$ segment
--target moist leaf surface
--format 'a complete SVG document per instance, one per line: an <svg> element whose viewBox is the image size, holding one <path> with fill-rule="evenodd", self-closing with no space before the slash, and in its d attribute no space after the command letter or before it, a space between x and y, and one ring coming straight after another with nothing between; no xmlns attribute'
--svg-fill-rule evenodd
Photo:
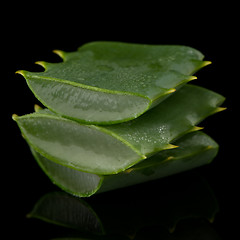
<svg viewBox="0 0 240 240"><path fill-rule="evenodd" d="M157 152L174 147L170 143L177 138L189 132L199 130L194 126L203 119L217 111L219 106L224 100L223 96L203 88L191 85L186 85L173 95L157 106L138 118L128 122L119 124L106 126L86 125L58 116L45 110L36 113L15 118L27 142L38 152L47 158L60 164L82 171L97 174L111 174L123 171Z"/></svg>
<svg viewBox="0 0 240 240"><path fill-rule="evenodd" d="M83 197L90 196L96 192L103 192L144 182L167 176L194 168L209 163L216 156L218 149L217 143L204 133L200 132L193 132L184 136L175 142L179 147L175 149L166 150L158 153L146 160L121 173L107 176L81 172L55 163L44 157L32 149L33 154L39 165L54 183L67 192L77 196Z"/></svg>
<svg viewBox="0 0 240 240"><path fill-rule="evenodd" d="M202 60L204 56L197 50L186 46L168 45L146 45L115 42L93 42L82 46L75 52L68 53L60 51L56 51L64 60L60 63L55 63L37 62L45 68L44 72L35 72L19 71L26 79L29 86L38 99L46 106L53 111L58 113L66 117L77 119L86 123L104 124L124 122L137 117L152 107L158 104L178 88L182 86L187 82L196 78L190 75L210 63Z"/></svg>

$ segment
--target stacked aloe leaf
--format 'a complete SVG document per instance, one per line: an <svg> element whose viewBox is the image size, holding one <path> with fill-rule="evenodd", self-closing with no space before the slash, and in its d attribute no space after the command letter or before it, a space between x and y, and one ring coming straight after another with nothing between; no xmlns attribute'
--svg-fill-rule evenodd
<svg viewBox="0 0 240 240"><path fill-rule="evenodd" d="M64 60L59 63L36 62L45 68L45 72L38 72L18 71L26 80L29 87L38 99L46 108L42 109L36 105L34 113L22 116L13 115L33 154L40 166L53 182L66 191L77 196L89 196L97 192L102 192L155 179L193 168L210 162L217 155L218 145L211 138L202 132L196 125L205 118L224 109L220 107L225 98L215 92L187 83L196 78L193 74L211 62L203 61L204 56L198 51L190 47L169 45L151 45L131 44L115 42L92 42L82 46L75 52L54 51Z"/></svg>

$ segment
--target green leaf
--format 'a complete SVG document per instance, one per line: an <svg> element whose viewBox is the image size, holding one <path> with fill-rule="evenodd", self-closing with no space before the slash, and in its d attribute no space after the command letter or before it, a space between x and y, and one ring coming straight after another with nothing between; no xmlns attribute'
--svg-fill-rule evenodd
<svg viewBox="0 0 240 240"><path fill-rule="evenodd" d="M176 147L170 144L173 140L189 132L199 130L195 125L208 116L220 110L218 107L224 100L223 96L203 88L191 85L186 85L162 103L157 106L138 118L131 121L119 124L106 126L86 125L61 117L52 113L48 110L40 111L36 113L14 118L17 122L27 142L38 152L45 157L55 162L71 168L91 173L103 175L117 173L123 171L159 151Z"/></svg>
<svg viewBox="0 0 240 240"><path fill-rule="evenodd" d="M47 107L53 111L63 116L83 121L86 123L105 124L117 123L134 119L163 100L178 88L182 86L187 82L196 78L191 75L201 68L209 64L210 62L202 60L204 56L198 51L192 48L184 46L166 45L150 45L132 44L116 42L93 42L82 46L75 52L68 53L60 51L54 51L63 58L63 62L59 63L36 62L45 68L45 72L39 72L17 71L25 77L30 88L39 100Z"/></svg>
<svg viewBox="0 0 240 240"><path fill-rule="evenodd" d="M87 173L68 168L47 159L32 149L33 155L42 169L54 183L67 192L80 197L84 197L89 196L97 192L102 192L124 187L156 179L194 168L211 162L216 155L218 150L218 145L207 135L201 132L193 132L184 136L174 143L180 147L174 149L166 150L159 153L123 172L118 174L108 175L106 176Z"/></svg>
<svg viewBox="0 0 240 240"><path fill-rule="evenodd" d="M189 131L195 130L194 125L208 115L216 111L217 107L223 100L221 96L208 90L199 87L187 85L162 104L161 104L142 116L129 122L116 125L112 125L103 127L91 125L83 125L73 121L49 113L49 111L44 111L16 118L24 136L31 146L44 156L58 163L83 171L100 174L110 174L122 171L150 155L161 150L174 147L168 144L174 139ZM174 109L170 112L169 113L169 109Z"/></svg>

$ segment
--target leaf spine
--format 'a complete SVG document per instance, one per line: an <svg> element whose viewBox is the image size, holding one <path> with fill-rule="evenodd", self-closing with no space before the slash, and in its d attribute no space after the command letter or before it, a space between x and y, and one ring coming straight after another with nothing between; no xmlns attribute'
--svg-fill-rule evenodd
<svg viewBox="0 0 240 240"><path fill-rule="evenodd" d="M172 93L176 91L176 89L175 88L171 88L165 92L164 95L167 95Z"/></svg>
<svg viewBox="0 0 240 240"><path fill-rule="evenodd" d="M195 76L190 76L187 80L189 81L196 80L198 78Z"/></svg>
<svg viewBox="0 0 240 240"><path fill-rule="evenodd" d="M198 131L204 129L204 127L194 126L193 127L189 132L193 132Z"/></svg>
<svg viewBox="0 0 240 240"><path fill-rule="evenodd" d="M36 61L35 64L39 65L45 69L46 69L46 62L42 61Z"/></svg>
<svg viewBox="0 0 240 240"><path fill-rule="evenodd" d="M164 150L171 149L179 147L180 146L178 146L171 144L167 144L164 149Z"/></svg>
<svg viewBox="0 0 240 240"><path fill-rule="evenodd" d="M25 77L24 74L24 70L19 70L15 72L15 74L19 74L23 76L24 77Z"/></svg>
<svg viewBox="0 0 240 240"><path fill-rule="evenodd" d="M34 107L34 111L37 112L38 112L42 109L39 105L35 104Z"/></svg>
<svg viewBox="0 0 240 240"><path fill-rule="evenodd" d="M203 61L202 67L203 66L204 67L211 64L213 63L210 61Z"/></svg>
<svg viewBox="0 0 240 240"><path fill-rule="evenodd" d="M213 114L223 111L227 109L226 107L218 107L211 113Z"/></svg>
<svg viewBox="0 0 240 240"><path fill-rule="evenodd" d="M60 50L53 50L53 53L57 54L58 56L64 60L65 60L64 52Z"/></svg>

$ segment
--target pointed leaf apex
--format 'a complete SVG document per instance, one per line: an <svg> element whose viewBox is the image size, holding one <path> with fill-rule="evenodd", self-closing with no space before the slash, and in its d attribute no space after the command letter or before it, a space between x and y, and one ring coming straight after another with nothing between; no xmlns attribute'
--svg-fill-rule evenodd
<svg viewBox="0 0 240 240"><path fill-rule="evenodd" d="M12 117L13 120L16 121L18 116L17 114L13 114Z"/></svg>

